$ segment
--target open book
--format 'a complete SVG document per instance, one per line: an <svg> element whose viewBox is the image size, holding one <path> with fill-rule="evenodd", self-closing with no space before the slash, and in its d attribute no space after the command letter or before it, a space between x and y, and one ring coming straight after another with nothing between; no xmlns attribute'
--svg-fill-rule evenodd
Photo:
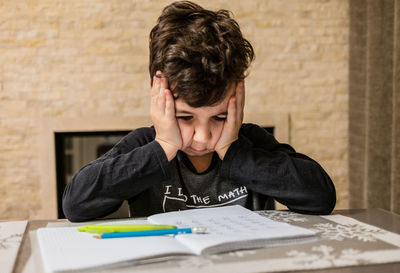
<svg viewBox="0 0 400 273"><path fill-rule="evenodd" d="M139 237L108 239L95 239L92 234L78 231L76 227L41 228L36 232L45 272L52 272L85 269L102 266L108 266L130 261L141 261L170 256L211 254L242 249L258 248L286 244L309 238L315 238L315 233L309 230L271 220L240 206L228 206L226 207L196 209L158 214L148 217L147 222L154 224L160 224L175 225L180 228L189 227L203 227L207 228L207 234L183 234L172 236L161 236ZM139 222L134 220L124 221L124 224L134 224Z"/></svg>
<svg viewBox="0 0 400 273"><path fill-rule="evenodd" d="M14 263L17 257L17 254L20 247L25 230L27 225L27 221L26 220L22 221L16 221L0 222L0 258L1 272L8 273L13 272Z"/></svg>

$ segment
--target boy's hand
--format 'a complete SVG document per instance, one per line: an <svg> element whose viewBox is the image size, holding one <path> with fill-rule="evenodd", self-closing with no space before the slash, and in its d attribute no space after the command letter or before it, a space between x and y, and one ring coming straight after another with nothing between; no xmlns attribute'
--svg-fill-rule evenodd
<svg viewBox="0 0 400 273"><path fill-rule="evenodd" d="M243 118L243 114L245 93L244 80L243 80L236 84L236 88L235 95L230 98L228 105L228 109L227 118L225 122L220 138L215 146L215 150L218 154L222 161L228 149L232 143L238 139L238 135L242 124Z"/></svg>
<svg viewBox="0 0 400 273"><path fill-rule="evenodd" d="M156 136L155 140L160 144L166 154L168 161L172 160L176 155L177 151L181 149L182 141L179 127L175 115L175 108L173 95L168 88L168 82L167 78L161 76L161 72L157 71L157 76L153 76L153 84L151 90L151 118L156 132Z"/></svg>

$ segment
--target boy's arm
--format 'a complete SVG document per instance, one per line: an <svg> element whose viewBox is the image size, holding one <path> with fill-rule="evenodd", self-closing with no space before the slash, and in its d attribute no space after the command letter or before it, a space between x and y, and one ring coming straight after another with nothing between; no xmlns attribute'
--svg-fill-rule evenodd
<svg viewBox="0 0 400 273"><path fill-rule="evenodd" d="M148 128L142 128L132 132L106 154L81 169L72 179L67 185L63 197L63 209L66 216L69 220L74 222L90 220L104 216L118 209L122 202L140 193L155 184L167 179L170 177L167 158L162 148L154 139L154 129Z"/></svg>
<svg viewBox="0 0 400 273"><path fill-rule="evenodd" d="M303 213L316 214L329 214L334 208L336 201L336 195L334 186L328 175L318 163L306 156L295 152L293 148L285 144L279 144L274 137L258 126L249 124L244 124L240 130L239 139L230 146L224 158L222 165L222 175L242 185L255 192L272 197L292 210Z"/></svg>

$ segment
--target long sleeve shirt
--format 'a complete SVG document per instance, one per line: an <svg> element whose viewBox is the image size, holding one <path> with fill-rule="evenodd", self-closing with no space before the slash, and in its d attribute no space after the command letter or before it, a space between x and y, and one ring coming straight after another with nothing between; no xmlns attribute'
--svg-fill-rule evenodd
<svg viewBox="0 0 400 273"><path fill-rule="evenodd" d="M297 152L289 145L280 143L270 134L262 128L253 124L243 124L239 132L239 138L231 145L222 161L215 153L210 166L205 172L198 173L183 152L179 151L174 159L169 162L162 148L155 140L155 131L153 127L140 128L132 131L103 156L83 167L66 186L63 198L63 209L67 218L72 221L84 221L102 217L117 210L124 200L128 200L134 216L147 216L156 213L177 210L238 204L251 208L250 201L252 193L273 198L293 211L311 214L329 214L334 208L336 201L335 187L327 174L317 162L306 156Z"/></svg>

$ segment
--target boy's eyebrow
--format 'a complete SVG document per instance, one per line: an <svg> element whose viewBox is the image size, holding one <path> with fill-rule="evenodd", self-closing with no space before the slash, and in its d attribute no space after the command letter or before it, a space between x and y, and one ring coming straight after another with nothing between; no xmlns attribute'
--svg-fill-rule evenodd
<svg viewBox="0 0 400 273"><path fill-rule="evenodd" d="M216 115L217 116L221 115L225 115L226 117L227 113L226 111L224 112L222 112Z"/></svg>
<svg viewBox="0 0 400 273"><path fill-rule="evenodd" d="M178 110L177 109L176 114L187 114L192 115L194 114L189 111L183 110ZM227 111L223 111L225 112L222 112L218 114L214 115L216 116L225 115L225 116L227 115Z"/></svg>
<svg viewBox="0 0 400 273"><path fill-rule="evenodd" d="M192 114L190 115L194 114L190 112L185 110L178 110L177 109L176 114Z"/></svg>

